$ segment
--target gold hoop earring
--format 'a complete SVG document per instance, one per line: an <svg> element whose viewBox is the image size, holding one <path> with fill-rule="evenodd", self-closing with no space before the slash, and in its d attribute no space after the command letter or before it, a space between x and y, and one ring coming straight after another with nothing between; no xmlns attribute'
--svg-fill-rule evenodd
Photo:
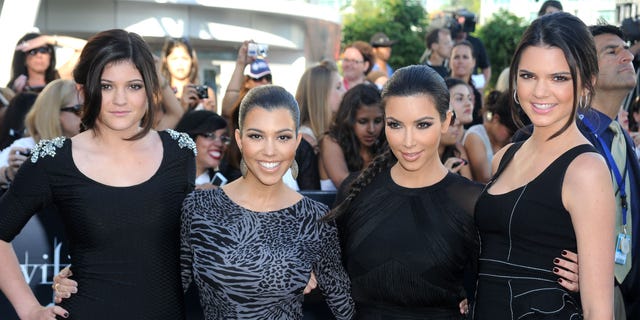
<svg viewBox="0 0 640 320"><path fill-rule="evenodd" d="M299 171L299 168L296 160L294 159L292 163L291 164L290 169L291 167L291 173L294 179L297 179Z"/></svg>
<svg viewBox="0 0 640 320"><path fill-rule="evenodd" d="M247 166L243 158L241 158L240 163L240 168L241 174L243 178L247 178L246 177L248 170Z"/></svg>

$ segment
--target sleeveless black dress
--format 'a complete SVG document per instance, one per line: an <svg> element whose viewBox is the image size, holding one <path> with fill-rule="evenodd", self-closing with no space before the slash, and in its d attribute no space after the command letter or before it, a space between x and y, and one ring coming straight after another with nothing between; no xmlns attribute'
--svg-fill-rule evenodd
<svg viewBox="0 0 640 320"><path fill-rule="evenodd" d="M473 208L483 186L451 172L434 185L420 188L406 188L398 185L392 180L389 167L377 175L359 195L339 220L339 232L343 246L343 260L352 283L352 295L356 305L356 319L404 319L459 319L464 318L459 311L458 305L465 296L463 281L466 267L477 259L477 233L473 221Z"/></svg>
<svg viewBox="0 0 640 320"><path fill-rule="evenodd" d="M87 177L75 166L72 156L72 141L63 137L41 141L34 150L32 158L22 165L13 184L0 200L0 239L11 242L34 213L49 205L55 205L68 236L73 276L78 283L78 293L63 301L61 306L69 311L69 319L163 319L172 320L185 318L183 289L180 276L179 253L180 209L185 196L193 190L195 177L194 142L185 134L169 130L159 133L163 147L163 157L160 167L152 177L141 184L125 187L115 187L102 184Z"/></svg>
<svg viewBox="0 0 640 320"><path fill-rule="evenodd" d="M503 158L496 173L481 195L476 206L475 220L481 236L481 252L479 262L479 273L475 307L472 313L474 319L582 319L579 295L570 292L557 283L558 276L553 273L553 259L561 255L561 251L566 249L577 252L576 238L570 216L562 204L562 184L568 166L578 155L588 152L598 152L590 145L579 145L569 150L556 159L538 176L524 186L503 194L494 195L486 191L507 166L523 142L519 142L508 149Z"/></svg>

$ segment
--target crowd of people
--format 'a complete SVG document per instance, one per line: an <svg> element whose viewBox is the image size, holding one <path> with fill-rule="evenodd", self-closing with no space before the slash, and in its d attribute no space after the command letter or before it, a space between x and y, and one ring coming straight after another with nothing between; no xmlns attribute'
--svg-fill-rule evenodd
<svg viewBox="0 0 640 320"><path fill-rule="evenodd" d="M158 57L138 34L118 29L102 31L85 41L71 37L28 34L17 44L7 96L12 97L0 121L0 288L22 319L182 319L186 317L184 293L191 286L197 287L206 319L302 319L304 294L316 287L322 291L331 312L336 319L612 319L640 318L640 279L637 238L640 221L640 165L637 144L638 102L624 106L625 98L639 86L631 52L619 27L602 24L587 27L580 19L563 11L559 1L547 1L519 41L509 68L502 73L500 88L488 91L491 68L482 41L465 33L436 27L425 36L429 54L423 64L392 67L388 62L396 42L383 33L345 45L338 61L324 60L306 69L294 95L276 85L267 59L248 54L252 41L244 41L238 50L235 68L218 109L215 91L199 82L197 54L186 39L168 39ZM33 215L45 209L57 213L67 232L71 265L54 277L55 306L41 306L23 279L11 242ZM78 53L59 70L54 70L56 46L69 46ZM336 195L335 203L327 205L302 195L312 189Z"/></svg>

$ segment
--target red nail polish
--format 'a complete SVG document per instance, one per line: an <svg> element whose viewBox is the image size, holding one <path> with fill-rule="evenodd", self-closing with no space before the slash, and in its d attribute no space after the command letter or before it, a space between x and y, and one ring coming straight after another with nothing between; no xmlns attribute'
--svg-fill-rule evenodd
<svg viewBox="0 0 640 320"><path fill-rule="evenodd" d="M566 256L568 254L567 251L564 250L560 253L564 256Z"/></svg>
<svg viewBox="0 0 640 320"><path fill-rule="evenodd" d="M560 262L561 261L557 258L555 258L554 260L554 264L555 262L556 264Z"/></svg>
<svg viewBox="0 0 640 320"><path fill-rule="evenodd" d="M554 273L558 273L559 271L559 269L555 267L554 266L553 271Z"/></svg>
<svg viewBox="0 0 640 320"><path fill-rule="evenodd" d="M563 283L563 279L560 278L556 281L559 283Z"/></svg>

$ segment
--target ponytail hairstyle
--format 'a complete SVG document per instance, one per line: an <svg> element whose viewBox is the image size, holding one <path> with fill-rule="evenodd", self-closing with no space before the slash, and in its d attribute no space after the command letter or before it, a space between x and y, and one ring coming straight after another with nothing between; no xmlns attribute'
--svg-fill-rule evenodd
<svg viewBox="0 0 640 320"><path fill-rule="evenodd" d="M443 78L434 70L430 67L425 65L413 65L398 69L384 86L382 92L382 105L384 109L389 98L394 97L425 96L432 98L440 117L440 121L445 121L449 107L449 91ZM354 200L373 180L382 171L390 168L398 161L390 148L385 143L385 148L353 182L345 199L325 216L324 220L329 220L337 218L349 210ZM411 104L405 107L410 108Z"/></svg>

